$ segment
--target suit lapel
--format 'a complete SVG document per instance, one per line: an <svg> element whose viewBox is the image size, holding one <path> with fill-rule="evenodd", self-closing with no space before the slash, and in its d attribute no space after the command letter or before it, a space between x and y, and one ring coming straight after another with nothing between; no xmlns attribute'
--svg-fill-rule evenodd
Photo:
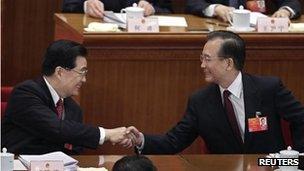
<svg viewBox="0 0 304 171"><path fill-rule="evenodd" d="M260 105L261 107L261 100L260 95L258 89L255 85L254 81L251 79L249 75L245 74L243 74L243 89L244 95L245 115L245 136L244 134L245 140L245 149L248 149L253 141L254 135L253 133L249 133L248 130L248 119L256 117L256 112L261 110Z"/></svg>
<svg viewBox="0 0 304 171"><path fill-rule="evenodd" d="M71 100L73 100L69 97L67 98L65 98L64 103L64 107L65 111L64 120L71 120L72 118L71 117L73 116L70 114L74 112L72 110L71 107L68 106L71 106Z"/></svg>
<svg viewBox="0 0 304 171"><path fill-rule="evenodd" d="M56 108L51 95L50 90L49 90L45 81L43 78L43 76L41 76L34 80L34 81L41 86L43 90L45 95L46 95L47 102L49 107L54 113L57 117L56 112ZM70 120L72 116L69 114L74 112L72 110L69 106L71 106L71 97L69 97L64 99L64 119L66 120Z"/></svg>
<svg viewBox="0 0 304 171"><path fill-rule="evenodd" d="M219 125L221 125L220 129L221 128L225 130L230 127L226 120L226 117L222 103L220 92L220 91L217 85L215 85L212 87L212 91L213 92L209 93L209 101L208 107L212 110L208 110L213 112L209 113L211 115L210 117L214 119L218 124Z"/></svg>
<svg viewBox="0 0 304 171"><path fill-rule="evenodd" d="M235 137L229 124L229 122L223 106L220 91L218 85L214 85L216 84L212 85L212 89L209 94L208 101L209 104L208 105L209 110L207 111L213 111L209 113L211 118L213 118L214 122L219 126L217 127L220 131L221 132L225 133L225 139L223 136L223 140L227 142L229 144L230 148L233 148L237 150L238 151L242 151L242 144L239 143L236 137Z"/></svg>
<svg viewBox="0 0 304 171"><path fill-rule="evenodd" d="M39 84L44 92L49 108L56 114L56 108L51 95L50 91L47 86L45 80L44 81L43 76L42 76L38 77L38 78L34 80L37 84Z"/></svg>

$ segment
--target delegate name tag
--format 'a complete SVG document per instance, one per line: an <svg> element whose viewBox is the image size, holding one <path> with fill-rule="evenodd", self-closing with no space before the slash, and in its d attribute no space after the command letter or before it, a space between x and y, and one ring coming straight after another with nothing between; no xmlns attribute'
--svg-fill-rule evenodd
<svg viewBox="0 0 304 171"><path fill-rule="evenodd" d="M289 19L287 18L258 18L257 21L257 31L260 32L287 32L289 31L289 27L288 25Z"/></svg>
<svg viewBox="0 0 304 171"><path fill-rule="evenodd" d="M30 171L64 171L64 168L63 161L59 160L40 160L42 161L36 160L38 161L31 161L30 164Z"/></svg>
<svg viewBox="0 0 304 171"><path fill-rule="evenodd" d="M128 19L128 26L127 28L128 32L159 32L159 28L158 19L156 18L151 17L147 18L132 18Z"/></svg>
<svg viewBox="0 0 304 171"><path fill-rule="evenodd" d="M251 132L266 131L268 128L267 121L267 117L258 117L254 118L249 118L248 121L248 126L249 132Z"/></svg>

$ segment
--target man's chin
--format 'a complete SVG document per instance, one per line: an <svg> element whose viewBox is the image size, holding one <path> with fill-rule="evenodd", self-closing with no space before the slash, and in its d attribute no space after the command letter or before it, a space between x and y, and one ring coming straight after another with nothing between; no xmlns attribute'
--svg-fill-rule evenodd
<svg viewBox="0 0 304 171"><path fill-rule="evenodd" d="M205 77L205 81L209 83L213 82L213 79L209 77Z"/></svg>
<svg viewBox="0 0 304 171"><path fill-rule="evenodd" d="M80 94L79 93L80 89L76 89L78 90L73 91L72 96L76 96Z"/></svg>

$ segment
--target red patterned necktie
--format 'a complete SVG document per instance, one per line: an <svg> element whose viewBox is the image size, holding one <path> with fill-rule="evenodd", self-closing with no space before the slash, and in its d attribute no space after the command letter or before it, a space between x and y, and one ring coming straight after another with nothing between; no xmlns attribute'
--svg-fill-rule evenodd
<svg viewBox="0 0 304 171"><path fill-rule="evenodd" d="M226 90L223 92L224 102L226 113L228 117L229 122L234 134L238 140L239 142L243 143L241 135L236 118L234 110L231 102L229 98L228 98L230 95L232 93L227 90Z"/></svg>
<svg viewBox="0 0 304 171"><path fill-rule="evenodd" d="M62 118L64 107L62 98L61 100L60 98L56 104L56 107L57 115L59 119L63 119ZM65 148L69 150L72 150L73 149L73 145L68 143L65 143L64 145L64 149Z"/></svg>
<svg viewBox="0 0 304 171"><path fill-rule="evenodd" d="M62 118L63 111L64 109L63 102L62 98L61 100L60 98L56 104L57 117L60 119Z"/></svg>

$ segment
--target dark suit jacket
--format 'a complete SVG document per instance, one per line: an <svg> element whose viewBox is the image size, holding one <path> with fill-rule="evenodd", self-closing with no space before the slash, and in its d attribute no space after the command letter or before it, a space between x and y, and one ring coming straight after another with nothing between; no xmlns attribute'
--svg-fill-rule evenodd
<svg viewBox="0 0 304 171"><path fill-rule="evenodd" d="M199 136L203 138L208 148L211 153L263 153L278 152L279 150L286 149L281 130L280 119L282 118L290 122L292 135L294 143L293 148L300 151L304 152L304 109L299 102L295 100L290 91L286 90L278 78L272 77L260 77L243 74L243 83L245 114L245 140L244 144L238 142L231 129L223 107L219 88L217 84L212 84L192 95L189 100L186 113L180 122L164 135L145 135L145 142L143 152L145 154L171 154L179 152L187 147ZM252 132L248 132L248 118L254 118L257 111L261 112L263 116L267 116L268 127L268 131Z"/></svg>
<svg viewBox="0 0 304 171"><path fill-rule="evenodd" d="M138 0L129 0L129 2L126 1L128 0L101 0L104 4L105 11L106 10L108 10L116 12L120 12L122 8L126 8L127 7L132 6L133 3L137 3L140 1ZM73 13L84 13L83 8L85 0L65 0L63 1L62 12ZM151 3L152 3L156 13L172 13L171 0L146 0Z"/></svg>
<svg viewBox="0 0 304 171"><path fill-rule="evenodd" d="M98 128L91 126L82 124L82 112L78 104L70 97L64 99L65 117L63 121L57 118L55 106L48 88L42 77L36 80L28 80L16 86L11 95L2 125L1 133L2 147L6 147L8 151L17 154L40 154L55 151L63 151L72 154L78 153L81 151L81 147L96 148L99 143L100 133ZM73 144L73 150L71 151L64 148L65 143Z"/></svg>
<svg viewBox="0 0 304 171"><path fill-rule="evenodd" d="M186 7L186 13L195 14L193 15L203 16L203 15L202 11L210 5L213 4L222 4L228 6L229 6L229 0L187 0ZM265 0L267 14L271 14L273 13L281 7L283 6L287 6L294 10L295 14L294 18L296 18L300 16L301 14L301 5L299 1L297 0ZM239 4L244 5L242 6L246 7L246 0L239 0Z"/></svg>

